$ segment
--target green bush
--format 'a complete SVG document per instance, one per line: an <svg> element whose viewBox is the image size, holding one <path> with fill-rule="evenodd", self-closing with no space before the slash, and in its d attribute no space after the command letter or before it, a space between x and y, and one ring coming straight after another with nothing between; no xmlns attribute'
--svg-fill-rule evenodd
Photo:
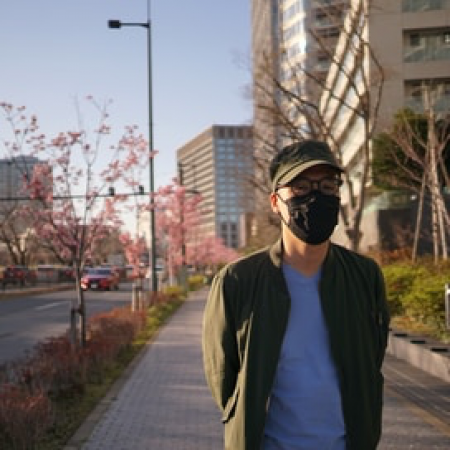
<svg viewBox="0 0 450 450"><path fill-rule="evenodd" d="M383 271L386 283L387 295L389 307L392 316L406 316L415 322L426 326L435 337L448 339L445 320L445 311L444 288L446 283L450 283L450 264L446 262L436 265L426 259L417 264L402 262L390 264L383 267Z"/></svg>
<svg viewBox="0 0 450 450"><path fill-rule="evenodd" d="M169 297L170 298L183 298L185 294L183 287L178 285L174 285L172 286L168 286L162 289L164 290L162 291L164 295Z"/></svg>
<svg viewBox="0 0 450 450"><path fill-rule="evenodd" d="M188 287L190 291L194 291L199 289L203 286L205 285L205 276L201 274L197 274L195 275L191 275L188 279Z"/></svg>
<svg viewBox="0 0 450 450"><path fill-rule="evenodd" d="M391 315L399 315L404 313L404 309L402 299L405 293L409 292L414 282L415 274L415 268L404 264L395 264L383 267L383 271L386 284L388 304Z"/></svg>
<svg viewBox="0 0 450 450"><path fill-rule="evenodd" d="M444 286L449 281L447 276L441 273L435 273L428 268L423 267L416 271L416 276L410 290L402 297L403 306L406 314L416 320L431 327L439 333L445 332L445 315Z"/></svg>

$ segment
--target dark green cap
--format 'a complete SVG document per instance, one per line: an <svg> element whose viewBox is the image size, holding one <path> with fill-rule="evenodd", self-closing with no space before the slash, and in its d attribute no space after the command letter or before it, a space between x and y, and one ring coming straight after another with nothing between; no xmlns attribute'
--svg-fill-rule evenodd
<svg viewBox="0 0 450 450"><path fill-rule="evenodd" d="M275 191L277 187L286 185L304 171L314 166L324 164L331 166L340 172L344 171L340 166L334 156L329 147L325 142L312 140L305 140L300 142L292 144L283 148L272 160L269 171L272 184L272 190Z"/></svg>

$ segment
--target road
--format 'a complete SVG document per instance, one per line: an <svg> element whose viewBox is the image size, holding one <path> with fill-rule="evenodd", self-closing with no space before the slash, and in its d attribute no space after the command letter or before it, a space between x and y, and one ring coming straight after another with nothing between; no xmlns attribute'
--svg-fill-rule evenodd
<svg viewBox="0 0 450 450"><path fill-rule="evenodd" d="M69 324L71 302L76 296L75 290L63 291L27 296L25 292L23 297L18 297L10 300L0 301L0 365L9 361L15 360L25 355L39 342L53 336L59 336L67 331ZM129 304L131 300L131 283L122 283L119 291L85 291L86 308L88 317L106 311Z"/></svg>

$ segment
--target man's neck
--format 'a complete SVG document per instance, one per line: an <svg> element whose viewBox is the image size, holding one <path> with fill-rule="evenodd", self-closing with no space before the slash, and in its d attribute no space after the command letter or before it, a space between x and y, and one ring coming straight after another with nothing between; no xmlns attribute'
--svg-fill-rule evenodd
<svg viewBox="0 0 450 450"><path fill-rule="evenodd" d="M310 245L294 237L287 229L283 234L283 245L284 249L283 256L283 261L291 266L306 276L314 275L320 268L327 254L330 243L327 241L318 245Z"/></svg>

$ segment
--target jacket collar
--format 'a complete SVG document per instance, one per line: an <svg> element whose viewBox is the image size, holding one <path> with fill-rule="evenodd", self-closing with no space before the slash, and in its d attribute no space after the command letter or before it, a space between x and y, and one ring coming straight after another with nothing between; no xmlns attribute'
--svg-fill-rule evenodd
<svg viewBox="0 0 450 450"><path fill-rule="evenodd" d="M272 262L277 268L281 268L282 264L283 246L281 236L280 237L275 243L270 246L269 251L270 258Z"/></svg>
<svg viewBox="0 0 450 450"><path fill-rule="evenodd" d="M269 247L269 252L270 258L275 267L280 268L282 267L283 258L283 254L284 250L281 235L278 240ZM335 245L331 242L330 243L327 253L322 265L323 271L328 269L329 267L333 265L334 255L334 249Z"/></svg>

